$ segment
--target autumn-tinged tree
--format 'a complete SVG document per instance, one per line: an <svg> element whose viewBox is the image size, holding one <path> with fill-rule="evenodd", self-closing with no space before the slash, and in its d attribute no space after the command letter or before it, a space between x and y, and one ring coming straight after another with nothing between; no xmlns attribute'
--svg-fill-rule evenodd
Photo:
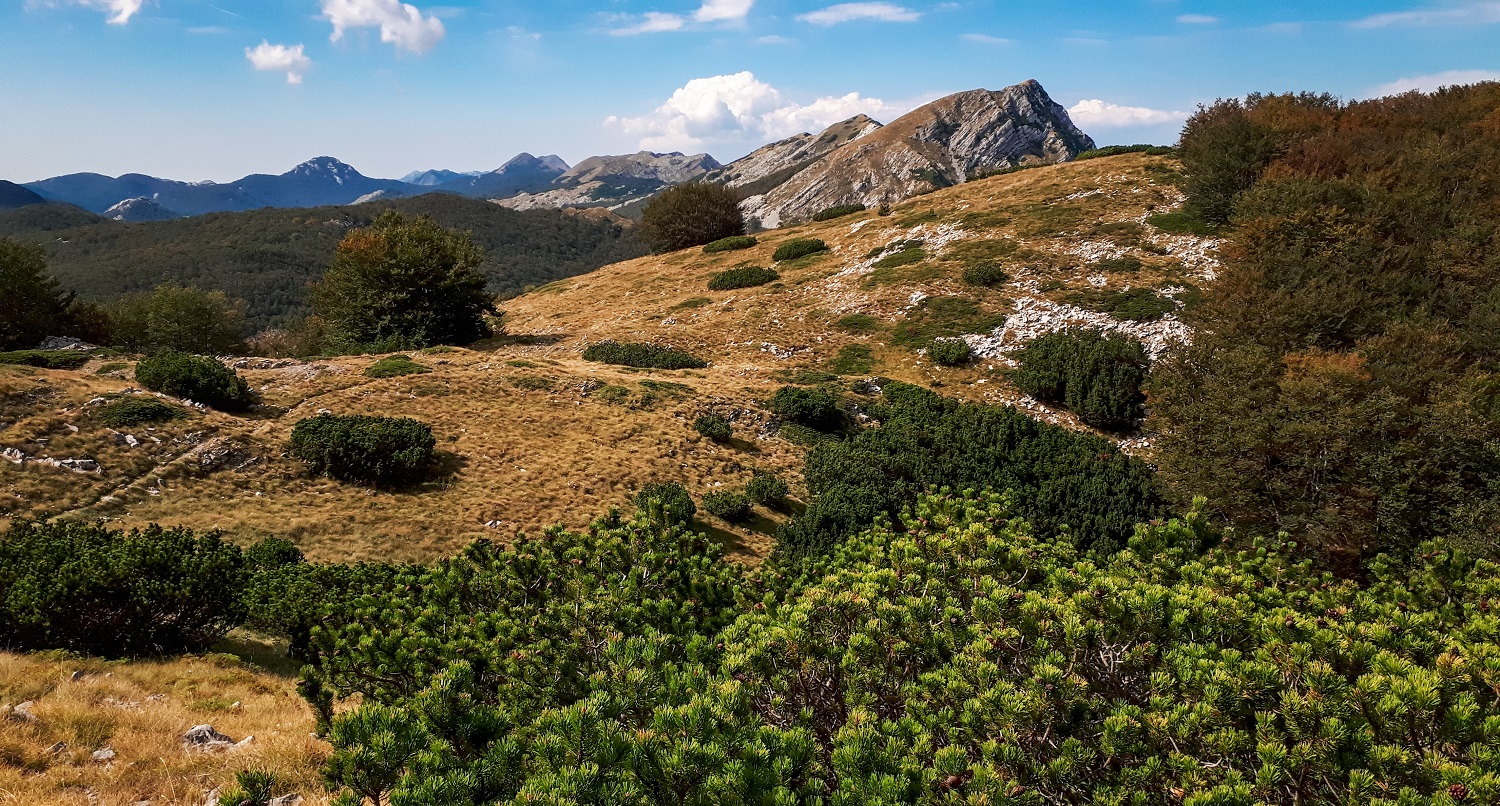
<svg viewBox="0 0 1500 806"><path fill-rule="evenodd" d="M739 206L740 197L734 190L714 183L688 183L667 189L654 198L644 209L639 231L641 236L654 252L661 253L708 244L721 239L745 234L745 222Z"/></svg>
<svg viewBox="0 0 1500 806"><path fill-rule="evenodd" d="M392 211L382 214L370 227L351 231L338 246L331 268L313 288L312 303L329 327L333 342L348 348L399 349L446 344L466 344L491 334L485 317L495 311L493 296L486 291L486 279L478 270L485 254L466 234L446 229L429 216L410 218Z"/></svg>
<svg viewBox="0 0 1500 806"><path fill-rule="evenodd" d="M230 299L223 291L210 291L170 284L158 287L151 294L134 294L123 298L107 308L114 340L118 346L144 352L171 351L205 355L233 354L244 352L244 301Z"/></svg>

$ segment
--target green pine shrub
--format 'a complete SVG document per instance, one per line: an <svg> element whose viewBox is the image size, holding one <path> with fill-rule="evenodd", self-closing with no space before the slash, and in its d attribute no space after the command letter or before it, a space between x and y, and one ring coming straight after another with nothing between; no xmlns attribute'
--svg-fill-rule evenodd
<svg viewBox="0 0 1500 806"><path fill-rule="evenodd" d="M583 353L584 360L602 363L642 368L675 369L695 369L707 367L708 363L685 351L665 346L643 343L624 343L607 340L590 345Z"/></svg>
<svg viewBox="0 0 1500 806"><path fill-rule="evenodd" d="M1010 376L1018 388L1041 401L1065 406L1086 423L1105 430L1129 430L1144 417L1144 396L1141 389L1149 364L1143 346L1136 339L1116 334L1106 335L1094 330L1071 329L1044 335L1034 340L1014 356L1020 367Z"/></svg>
<svg viewBox="0 0 1500 806"><path fill-rule="evenodd" d="M704 413L695 419L693 427L700 435L717 443L727 443L732 439L733 431L731 422L721 414L713 413Z"/></svg>
<svg viewBox="0 0 1500 806"><path fill-rule="evenodd" d="M1091 149L1080 152L1073 160L1078 161L1113 156L1130 153L1141 153L1150 156L1170 156L1175 155L1176 149L1172 147L1147 144L1134 144L1132 145L1114 145Z"/></svg>
<svg viewBox="0 0 1500 806"><path fill-rule="evenodd" d="M756 471L746 487L746 495L754 502L768 507L777 508L783 507L789 494L789 488L785 481L775 474L763 471Z"/></svg>
<svg viewBox="0 0 1500 806"><path fill-rule="evenodd" d="M703 496L702 501L704 510L716 517L731 523L739 523L749 519L751 514L751 501L744 492L733 490L709 492Z"/></svg>
<svg viewBox="0 0 1500 806"><path fill-rule="evenodd" d="M0 352L0 364L20 365L51 369L76 369L89 361L91 355L86 351L69 350L21 350L17 351Z"/></svg>
<svg viewBox="0 0 1500 806"><path fill-rule="evenodd" d="M773 260L780 262L793 260L828 250L827 245L820 239L799 239L788 240L778 247L773 254Z"/></svg>
<svg viewBox="0 0 1500 806"><path fill-rule="evenodd" d="M247 383L233 370L213 358L169 352L146 357L135 366L135 378L145 388L175 397L189 400L226 411L238 411L248 408L255 400Z"/></svg>
<svg viewBox="0 0 1500 806"><path fill-rule="evenodd" d="M151 423L166 422L186 415L186 410L153 397L139 396L125 396L99 407L95 412L101 422L112 428L126 428Z"/></svg>
<svg viewBox="0 0 1500 806"><path fill-rule="evenodd" d="M762 286L780 279L780 274L773 269L753 266L744 266L730 269L714 274L707 285L710 290L720 291Z"/></svg>
<svg viewBox="0 0 1500 806"><path fill-rule="evenodd" d="M1172 299L1163 296L1149 288L1133 288L1126 290L1091 289L1072 293L1065 299L1068 303L1107 314L1121 320L1141 322L1157 321L1167 314L1177 310L1177 305Z"/></svg>
<svg viewBox="0 0 1500 806"><path fill-rule="evenodd" d="M397 354L381 358L365 370L364 374L369 377L382 379L414 374L423 374L432 372L431 368L412 360L409 355Z"/></svg>
<svg viewBox="0 0 1500 806"><path fill-rule="evenodd" d="M855 203L830 207L815 213L812 217L812 221L817 222L827 221L861 212L866 209L865 205L861 203Z"/></svg>
<svg viewBox="0 0 1500 806"><path fill-rule="evenodd" d="M746 235L735 235L713 241L703 246L703 253L711 254L745 249L757 246L758 240L754 236Z"/></svg>
<svg viewBox="0 0 1500 806"><path fill-rule="evenodd" d="M936 363L943 366L954 367L967 363L973 357L973 352L968 342L961 338L953 337L935 339L927 349L927 355Z"/></svg>
<svg viewBox="0 0 1500 806"><path fill-rule="evenodd" d="M926 259L927 254L924 248L920 246L912 246L889 253L872 264L872 269L890 269L902 267L918 263Z"/></svg>
<svg viewBox="0 0 1500 806"><path fill-rule="evenodd" d="M697 507L688 491L680 484L669 482L659 482L645 485L634 497L633 501L640 511L653 514L668 523L685 525L691 523L697 512Z"/></svg>
<svg viewBox="0 0 1500 806"><path fill-rule="evenodd" d="M242 621L244 613L237 596L248 578L242 551L212 532L199 535L184 528L166 529L155 525L127 533L97 524L73 522L38 523L18 522L0 538L0 646L25 650L58 649L108 657L161 655L205 650Z"/></svg>
<svg viewBox="0 0 1500 806"><path fill-rule="evenodd" d="M1146 219L1147 223L1159 230L1168 234L1189 235L1201 237L1214 237L1223 233L1225 229L1224 225L1208 221L1189 211L1179 211L1152 215Z"/></svg>
<svg viewBox="0 0 1500 806"><path fill-rule="evenodd" d="M435 440L429 426L413 419L355 415L320 414L300 421L293 428L290 443L291 455L307 464L311 472L344 481L377 486L397 486L420 481L432 463Z"/></svg>
<svg viewBox="0 0 1500 806"><path fill-rule="evenodd" d="M829 390L822 388L807 388L795 386L783 386L774 393L768 407L772 413L784 420L823 431L834 429L840 424L842 417L837 397Z"/></svg>
<svg viewBox="0 0 1500 806"><path fill-rule="evenodd" d="M1002 285L1009 281L1010 277L1001 264L991 261L986 261L966 267L962 275L963 281L967 284L980 287L994 287Z"/></svg>

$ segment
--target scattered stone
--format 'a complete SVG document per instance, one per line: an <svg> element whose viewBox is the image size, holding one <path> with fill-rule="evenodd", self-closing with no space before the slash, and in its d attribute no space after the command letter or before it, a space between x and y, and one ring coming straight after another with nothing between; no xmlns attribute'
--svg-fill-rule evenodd
<svg viewBox="0 0 1500 806"><path fill-rule="evenodd" d="M272 799L267 802L267 806L300 806L303 802L303 797L295 793Z"/></svg>
<svg viewBox="0 0 1500 806"><path fill-rule="evenodd" d="M56 350L86 350L97 349L97 345L93 345L77 338L53 336L44 340L36 349L49 351Z"/></svg>
<svg viewBox="0 0 1500 806"><path fill-rule="evenodd" d="M50 747L48 752L52 755L59 755L65 752L68 746L66 742L60 741Z"/></svg>
<svg viewBox="0 0 1500 806"><path fill-rule="evenodd" d="M11 708L9 714L10 718L17 721L25 722L34 724L40 722L40 718L30 710L35 707L35 702L29 700L20 703Z"/></svg>
<svg viewBox="0 0 1500 806"><path fill-rule="evenodd" d="M211 752L224 751L236 746L235 742L228 736L218 732L209 723L192 727L181 739L185 749L191 751Z"/></svg>
<svg viewBox="0 0 1500 806"><path fill-rule="evenodd" d="M116 751L108 747L94 751L91 755L92 760L97 763L107 763L113 760L117 755Z"/></svg>
<svg viewBox="0 0 1500 806"><path fill-rule="evenodd" d="M87 676L86 672L82 670L75 670L70 676L70 682L78 682Z"/></svg>
<svg viewBox="0 0 1500 806"><path fill-rule="evenodd" d="M17 464L24 464L29 458L27 454L16 448L5 448L0 450L0 457Z"/></svg>

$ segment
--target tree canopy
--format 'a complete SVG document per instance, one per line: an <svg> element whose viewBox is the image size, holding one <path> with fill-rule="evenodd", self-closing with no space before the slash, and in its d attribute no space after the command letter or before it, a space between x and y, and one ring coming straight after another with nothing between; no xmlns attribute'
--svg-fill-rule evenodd
<svg viewBox="0 0 1500 806"><path fill-rule="evenodd" d="M72 294L63 291L57 280L48 275L45 254L41 248L28 246L8 238L0 238L0 351L32 347L48 336L60 334L56 331L67 322L69 308L73 300Z"/></svg>
<svg viewBox="0 0 1500 806"><path fill-rule="evenodd" d="M351 231L338 246L331 267L313 290L313 305L328 324L333 339L346 345L391 349L470 343L491 333L484 317L495 312L493 297L486 290L486 279L478 272L484 253L467 234L447 230L429 216L411 218L396 212L386 212L369 227Z"/></svg>

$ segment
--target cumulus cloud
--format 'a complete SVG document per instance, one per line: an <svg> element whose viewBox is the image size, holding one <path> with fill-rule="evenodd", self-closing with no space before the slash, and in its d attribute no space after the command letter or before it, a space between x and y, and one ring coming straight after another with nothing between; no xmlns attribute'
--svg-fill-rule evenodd
<svg viewBox="0 0 1500 806"><path fill-rule="evenodd" d="M1372 94L1377 97L1399 94L1414 90L1431 92L1446 86L1465 85L1490 81L1500 81L1500 70L1451 70L1433 74L1404 77L1377 87Z"/></svg>
<svg viewBox="0 0 1500 806"><path fill-rule="evenodd" d="M1190 115L1186 112L1159 110L1143 107L1126 106L1110 103L1097 99L1086 99L1078 102L1068 110L1070 116L1075 123L1084 128L1091 126L1105 128L1151 125L1180 124Z"/></svg>
<svg viewBox="0 0 1500 806"><path fill-rule="evenodd" d="M144 4L144 0L28 0L25 5L29 8L63 5L74 5L97 9L108 14L107 23L125 26L134 15L140 12Z"/></svg>
<svg viewBox="0 0 1500 806"><path fill-rule="evenodd" d="M649 33L675 31L685 29L689 22L704 24L711 23L742 23L753 7L755 0L704 0L701 6L689 15L652 11L636 17L620 15L619 19L634 20L609 31L612 36L631 36Z"/></svg>
<svg viewBox="0 0 1500 806"><path fill-rule="evenodd" d="M1177 17L1177 22L1185 24L1212 24L1218 22L1218 18L1212 16L1199 14L1182 14Z"/></svg>
<svg viewBox="0 0 1500 806"><path fill-rule="evenodd" d="M425 53L443 39L446 33L443 23L435 16L426 16L415 6L395 0L322 0L323 16L334 25L331 41L339 41L348 29L371 27L379 28L381 41L413 53Z"/></svg>
<svg viewBox="0 0 1500 806"><path fill-rule="evenodd" d="M1500 23L1500 2L1466 2L1455 6L1435 7L1377 14L1364 18L1353 23L1355 28L1369 29L1399 26L1463 25Z"/></svg>
<svg viewBox="0 0 1500 806"><path fill-rule="evenodd" d="M667 101L650 114L637 117L610 116L604 125L638 138L640 148L657 151L697 149L709 143L751 140L766 141L780 139L803 131L816 132L832 124L861 113L877 117L889 117L908 109L857 93L819 98L805 104L790 100L774 87L757 79L750 71L735 74L693 79L675 91Z"/></svg>
<svg viewBox="0 0 1500 806"><path fill-rule="evenodd" d="M294 47L285 45L273 45L263 40L262 44L254 48L245 48L245 55L257 71L285 72L288 84L301 84L305 73L312 66L312 61L304 54L304 45L299 44Z"/></svg>
<svg viewBox="0 0 1500 806"><path fill-rule="evenodd" d="M822 9L796 16L798 20L816 25L829 26L859 20L874 20L892 22L916 22L922 14L905 7L888 2L850 2L833 5Z"/></svg>

